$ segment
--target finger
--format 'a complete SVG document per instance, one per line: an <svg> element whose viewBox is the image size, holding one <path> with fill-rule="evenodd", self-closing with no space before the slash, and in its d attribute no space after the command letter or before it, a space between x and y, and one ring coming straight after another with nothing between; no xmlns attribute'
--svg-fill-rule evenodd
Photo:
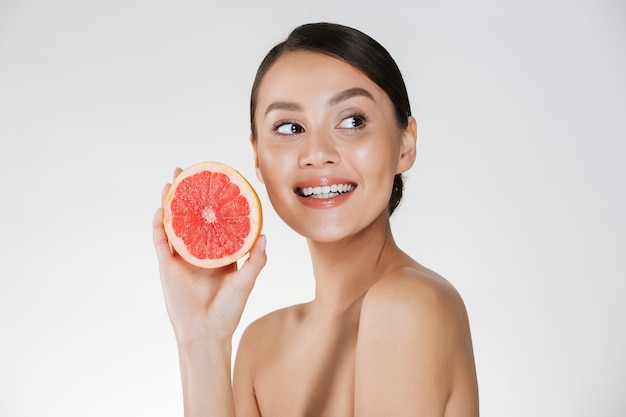
<svg viewBox="0 0 626 417"><path fill-rule="evenodd" d="M171 188L171 184L169 183L167 184L165 184L162 190L161 197L161 204L163 205L167 194L170 188Z"/></svg>
<svg viewBox="0 0 626 417"><path fill-rule="evenodd" d="M248 257L236 275L235 283L240 291L247 297L250 293L253 287L257 277L262 269L265 265L267 260L266 250L266 236L261 234L255 243Z"/></svg>
<svg viewBox="0 0 626 417"><path fill-rule="evenodd" d="M153 242L159 261L163 260L172 255L169 242L163 226L162 218L163 214L163 210L160 207L155 213L153 219Z"/></svg>
<svg viewBox="0 0 626 417"><path fill-rule="evenodd" d="M169 183L165 184L162 190L161 197L161 203L163 206L163 204L168 193L172 185L172 183ZM178 175L182 172L181 168L178 167L174 169L173 174L173 179L175 180Z"/></svg>

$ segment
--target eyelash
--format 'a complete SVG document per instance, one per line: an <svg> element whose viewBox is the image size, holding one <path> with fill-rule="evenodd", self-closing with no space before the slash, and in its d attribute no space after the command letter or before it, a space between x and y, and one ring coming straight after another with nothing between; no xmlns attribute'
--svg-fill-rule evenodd
<svg viewBox="0 0 626 417"><path fill-rule="evenodd" d="M356 119L360 120L361 124L358 126L350 127L345 129L356 130L358 130L362 128L367 124L368 118L365 114L358 112L356 112L342 119L339 125L344 121L348 119Z"/></svg>
<svg viewBox="0 0 626 417"><path fill-rule="evenodd" d="M297 122L292 120L281 120L275 123L274 123L272 127L272 131L280 135L289 136L289 134L282 133L278 131L282 126L290 124L294 126L298 126L304 132L304 128ZM297 134L302 132L298 132L296 133L291 133L293 134Z"/></svg>
<svg viewBox="0 0 626 417"><path fill-rule="evenodd" d="M280 135L289 136L291 135L289 134L279 132L279 129L284 126L290 124L297 127L302 131L298 132L292 132L292 134L297 134L301 133L305 130L298 122L291 120L280 120L272 125L272 131ZM365 114L358 112L350 115L340 120L339 126L343 122L348 119L355 119L360 120L361 124L358 126L342 128L355 131L361 129L367 124L368 118Z"/></svg>

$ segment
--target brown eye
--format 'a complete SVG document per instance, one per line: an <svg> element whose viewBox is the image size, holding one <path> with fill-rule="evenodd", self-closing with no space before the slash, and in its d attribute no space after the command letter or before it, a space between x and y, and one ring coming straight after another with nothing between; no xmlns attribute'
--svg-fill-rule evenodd
<svg viewBox="0 0 626 417"><path fill-rule="evenodd" d="M339 127L341 128L348 129L357 129L365 125L365 120L366 120L365 116L357 115L353 115L344 119L339 123Z"/></svg>
<svg viewBox="0 0 626 417"><path fill-rule="evenodd" d="M300 125L296 123L282 123L278 125L273 129L277 132L282 135L290 135L299 134L304 132L304 128Z"/></svg>

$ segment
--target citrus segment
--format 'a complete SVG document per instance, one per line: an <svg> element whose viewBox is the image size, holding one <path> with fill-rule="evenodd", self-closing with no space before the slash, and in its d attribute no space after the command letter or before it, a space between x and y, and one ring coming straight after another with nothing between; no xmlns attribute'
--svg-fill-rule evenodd
<svg viewBox="0 0 626 417"><path fill-rule="evenodd" d="M233 263L249 252L260 233L262 224L262 213L259 199L253 188L241 174L227 165L216 162L204 162L190 166L176 177L164 199L163 208L163 221L165 230L171 244L178 254L193 265L208 268L215 268Z"/></svg>

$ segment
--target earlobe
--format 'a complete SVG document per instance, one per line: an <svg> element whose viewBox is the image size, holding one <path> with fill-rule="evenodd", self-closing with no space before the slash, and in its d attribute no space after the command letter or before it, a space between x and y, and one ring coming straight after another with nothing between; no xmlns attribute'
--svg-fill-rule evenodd
<svg viewBox="0 0 626 417"><path fill-rule="evenodd" d="M410 169L414 163L416 158L417 125L416 119L412 116L408 116L408 126L403 130L401 140L402 140L400 153L398 161L397 174L402 173Z"/></svg>

